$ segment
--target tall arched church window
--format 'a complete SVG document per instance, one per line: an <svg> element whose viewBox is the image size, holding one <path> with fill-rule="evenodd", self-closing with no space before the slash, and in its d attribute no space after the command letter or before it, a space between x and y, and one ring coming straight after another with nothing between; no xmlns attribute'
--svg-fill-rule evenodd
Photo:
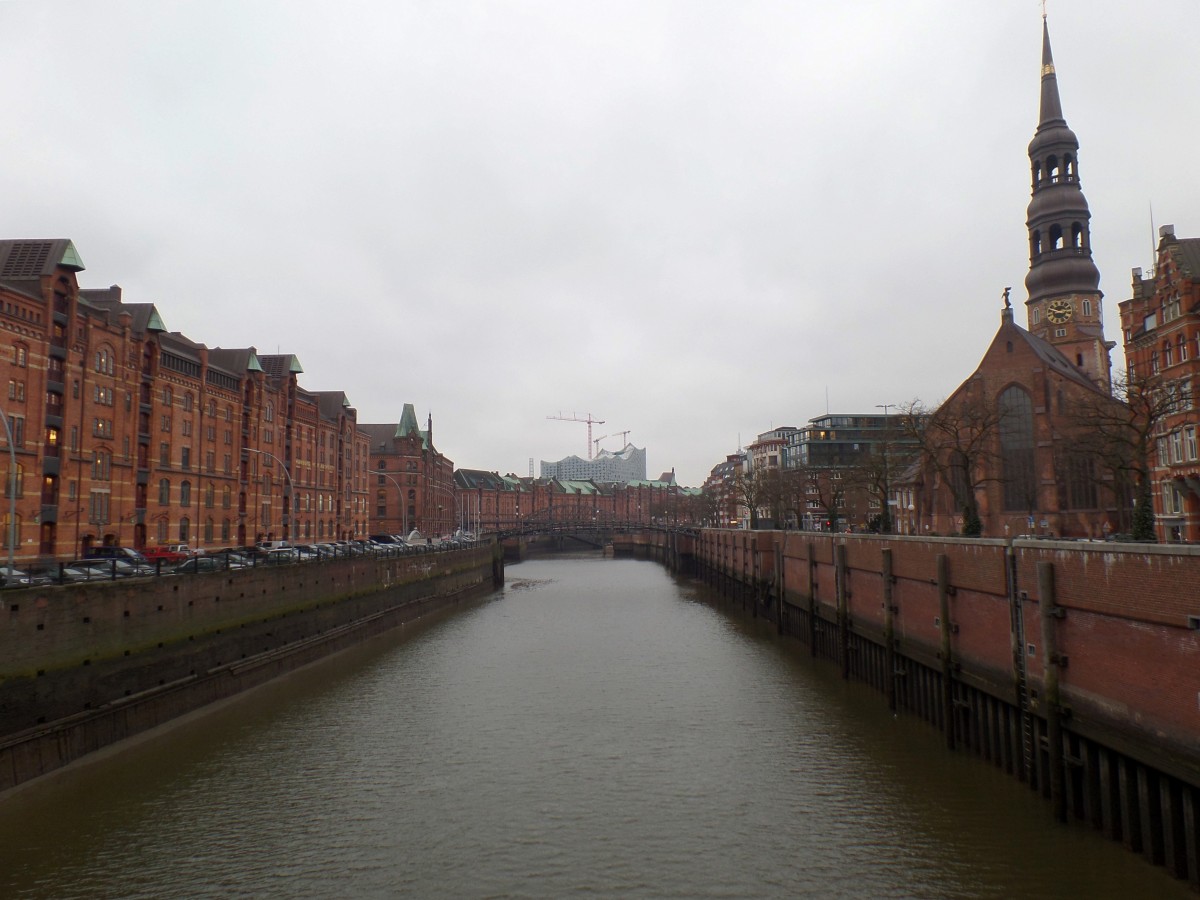
<svg viewBox="0 0 1200 900"><path fill-rule="evenodd" d="M1003 506L1005 510L1033 513L1037 508L1035 469L1033 408L1030 396L1023 388L1013 385L1001 393L999 400L999 431L1001 455L1001 474L1003 486Z"/></svg>

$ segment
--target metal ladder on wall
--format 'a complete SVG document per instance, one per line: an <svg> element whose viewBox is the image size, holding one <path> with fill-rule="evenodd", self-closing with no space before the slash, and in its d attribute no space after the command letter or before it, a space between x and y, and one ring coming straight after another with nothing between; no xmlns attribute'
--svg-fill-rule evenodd
<svg viewBox="0 0 1200 900"><path fill-rule="evenodd" d="M1025 591L1013 591L1012 620L1013 632L1016 640L1015 663L1017 686L1017 696L1021 721L1023 774L1026 781L1032 784L1034 751L1033 717L1030 710L1029 695L1027 680L1027 663L1023 608L1024 602L1028 599Z"/></svg>

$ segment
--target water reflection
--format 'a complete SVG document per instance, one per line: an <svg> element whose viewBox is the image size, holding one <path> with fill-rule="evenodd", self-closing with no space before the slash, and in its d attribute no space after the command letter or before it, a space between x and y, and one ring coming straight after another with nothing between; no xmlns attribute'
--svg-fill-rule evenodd
<svg viewBox="0 0 1200 900"><path fill-rule="evenodd" d="M809 660L803 647L777 638L769 626L727 609L700 586L675 582L653 563L589 558L530 562L509 569L509 584L497 597L404 629L122 752L11 796L0 807L0 894L29 897L477 897L731 897L804 895L855 897L1067 897L1190 896L1181 885L1087 830L1054 826L1045 805L1020 785L974 759L945 752L936 733L913 720L891 717L878 694L841 681L833 667Z"/></svg>

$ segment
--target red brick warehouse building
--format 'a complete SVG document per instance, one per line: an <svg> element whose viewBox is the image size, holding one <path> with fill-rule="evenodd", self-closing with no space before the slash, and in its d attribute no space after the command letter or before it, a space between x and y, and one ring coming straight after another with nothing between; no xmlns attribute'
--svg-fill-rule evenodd
<svg viewBox="0 0 1200 900"><path fill-rule="evenodd" d="M254 349L209 348L167 328L154 303L124 303L120 287L80 290L76 274L85 268L71 241L61 240L0 240L0 349L9 371L5 418L13 434L11 452L6 438L0 461L5 483L4 536L7 545L11 510L15 505L15 556L23 562L80 555L92 544L107 543L140 548L166 542L186 542L201 549L243 545L261 537L331 539L364 536L367 522L367 440L356 428L356 413L340 392L306 392L296 381L301 369L293 356L259 356Z"/></svg>

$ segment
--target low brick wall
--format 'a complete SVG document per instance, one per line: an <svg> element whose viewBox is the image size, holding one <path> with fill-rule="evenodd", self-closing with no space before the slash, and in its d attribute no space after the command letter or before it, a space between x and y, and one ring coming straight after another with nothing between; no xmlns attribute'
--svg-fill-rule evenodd
<svg viewBox="0 0 1200 900"><path fill-rule="evenodd" d="M806 608L814 600L824 619L836 620L836 546L845 548L845 609L851 629L882 644L885 625L883 550L891 550L895 649L903 655L940 668L942 632L937 558L945 557L949 581L949 643L956 677L1014 702L1015 649L1024 654L1030 688L1036 696L1046 675L1038 565L1047 563L1053 572L1054 597L1048 599L1060 610L1049 624L1059 659L1058 685L1071 727L1200 785L1200 634L1191 618L1200 614L1200 547L1074 542L975 540L890 536L708 530L701 533L695 551L700 562L740 582L774 588L776 549L778 545L785 601ZM1024 633L1015 634L1014 604L1019 604Z"/></svg>
<svg viewBox="0 0 1200 900"><path fill-rule="evenodd" d="M263 682L493 584L496 568L492 548L395 558L358 558L309 564L5 592L0 613L0 763L0 791L54 769L96 749Z"/></svg>

